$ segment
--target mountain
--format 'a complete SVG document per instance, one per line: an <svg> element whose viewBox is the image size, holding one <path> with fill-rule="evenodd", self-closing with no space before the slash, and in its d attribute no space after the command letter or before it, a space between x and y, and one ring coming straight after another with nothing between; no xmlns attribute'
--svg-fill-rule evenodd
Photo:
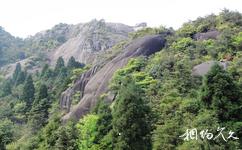
<svg viewBox="0 0 242 150"><path fill-rule="evenodd" d="M67 110L70 110L72 97L74 93L79 92L83 93L83 96L80 101L78 105L65 116L63 117L63 121L66 121L70 119L78 119L82 116L89 112L97 103L99 97L104 93L108 93L108 85L114 73L119 69L125 66L131 58L142 56L148 56L162 49L165 45L165 40L163 36L157 35L153 35L151 36L146 36L142 38L137 39L128 44L126 48L122 50L122 52L115 57L104 65L103 67L95 66L88 71L79 78L74 86L68 89L62 94L60 103L62 108L67 108ZM74 87L83 87L78 89ZM113 98L108 101L112 102Z"/></svg>
<svg viewBox="0 0 242 150"><path fill-rule="evenodd" d="M74 37L77 33L78 35L78 30L77 26L73 25L66 24L64 23L60 23L51 28L51 29L40 32L36 34L25 39L25 46L27 51L38 53L43 52L45 53L50 51L56 48L64 43L70 38Z"/></svg>
<svg viewBox="0 0 242 150"><path fill-rule="evenodd" d="M23 47L24 43L22 39L18 38L16 38L9 33L7 32L0 26L0 68L4 65L10 63L20 60L25 59L26 55L24 51L23 52Z"/></svg>
<svg viewBox="0 0 242 150"><path fill-rule="evenodd" d="M6 65L2 68L12 69L13 75L9 75L9 78L4 78L6 72L0 71L0 149L15 150L44 150L55 149L86 150L90 149L99 150L150 150L177 149L181 150L196 149L208 150L213 149L230 150L241 149L242 145L242 63L242 13L225 9L217 15L212 14L204 17L200 17L193 21L186 22L177 30L165 27L153 28L146 27L145 22L133 27L120 24L94 20L88 23L74 25L62 24L56 25L51 29L38 33L34 36L21 40L24 44L15 47L22 47L26 55L26 59L19 60L19 64ZM9 52L15 44L8 44L17 39L7 33L3 33L9 40L3 40L7 45L4 52Z"/></svg>
<svg viewBox="0 0 242 150"><path fill-rule="evenodd" d="M95 19L87 23L81 23L76 25L72 25L61 23L48 30L43 31L38 33L23 40L15 38L6 32L2 31L1 37L9 40L7 44L4 48L6 52L2 54L2 60L4 63L4 58L7 60L12 60L2 64L0 68L5 76L8 77L12 74L15 67L17 63L21 63L23 67L27 69L27 71L32 72L38 71L46 62L52 66L53 66L59 57L63 57L66 63L72 55L77 61L87 64L97 63L101 58L105 52L116 44L120 42L128 39L129 33L133 32L136 27L142 28L146 26L142 26L138 25L133 27L119 23L107 23L103 20L97 20ZM32 58L39 60L38 64L32 63ZM7 54L12 56L6 57ZM6 64L16 62L9 65ZM3 67L4 64L8 66ZM0 44L4 46L4 43ZM10 59L13 57L14 59Z"/></svg>
<svg viewBox="0 0 242 150"><path fill-rule="evenodd" d="M84 24L79 24L78 27L79 29L77 35L69 39L63 44L52 52L49 56L49 57L53 63L54 62L61 56L67 61L71 56L74 56L76 60L86 64L92 64L92 62L96 61L97 55L102 51L104 51L110 48L119 42L127 39L128 37L128 33L132 32L134 31L133 27L118 23L107 23L103 20L97 21L99 20L92 20L91 22Z"/></svg>

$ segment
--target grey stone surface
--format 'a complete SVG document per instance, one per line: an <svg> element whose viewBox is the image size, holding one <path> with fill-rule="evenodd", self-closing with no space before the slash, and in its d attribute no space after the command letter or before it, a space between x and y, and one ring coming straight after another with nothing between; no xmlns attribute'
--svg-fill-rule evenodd
<svg viewBox="0 0 242 150"><path fill-rule="evenodd" d="M93 75L88 79L88 82L83 85L83 81L86 79L81 76L79 80L75 83L74 87L83 87L84 85L84 89L81 89L83 94L81 99L79 103L71 109L66 108L68 109L66 110L70 110L62 119L63 123L70 119L78 120L79 119L84 115L89 112L89 110L95 106L101 94L108 92L108 84L112 77L115 72L116 71L121 68L125 66L128 62L130 58L133 58L139 56L148 56L160 50L164 47L165 43L165 39L163 38L159 35L153 35L137 39L130 43L123 51L123 52L118 55L110 61L108 62L100 69ZM66 96L70 95L71 91L69 88L68 90L63 93L62 98ZM61 104L65 103L66 100L61 99ZM67 103L70 103L71 100L67 100ZM108 100L111 101L113 100Z"/></svg>
<svg viewBox="0 0 242 150"><path fill-rule="evenodd" d="M218 31L214 30L213 31L209 31L204 33L198 33L194 35L194 38L197 40L201 40L216 39L218 37L219 33Z"/></svg>
<svg viewBox="0 0 242 150"><path fill-rule="evenodd" d="M204 76L206 73L207 75L207 73L215 63L217 63L221 65L224 69L227 69L229 62L224 61L226 62L211 61L206 61L208 62L204 62L200 64L193 67L192 74L194 76Z"/></svg>
<svg viewBox="0 0 242 150"><path fill-rule="evenodd" d="M107 23L103 20L97 21L99 20L94 20L90 22L85 24L81 24L78 26L79 30L77 35L67 40L66 42L56 49L49 54L49 59L51 60L52 64L53 65L54 65L57 59L61 56L63 57L65 61L69 61L68 60L72 55L77 60L80 62L87 64L92 64L97 58L98 53L99 53L106 50L110 48L119 42L127 39L128 37L128 33L132 32L134 31L133 27L118 23Z"/></svg>

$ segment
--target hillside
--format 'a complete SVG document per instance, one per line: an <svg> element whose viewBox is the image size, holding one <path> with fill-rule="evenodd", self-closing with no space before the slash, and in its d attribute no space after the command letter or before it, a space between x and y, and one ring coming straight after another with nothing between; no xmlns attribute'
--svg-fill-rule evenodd
<svg viewBox="0 0 242 150"><path fill-rule="evenodd" d="M77 60L82 63L88 64L97 63L100 58L96 58L100 56L99 53L105 53L105 51L109 49L116 44L120 42L128 39L128 34L134 31L136 26L132 27L119 23L107 23L103 20L93 20L87 23L82 23L75 25L70 25L61 23L48 30L40 32L23 40L16 39L8 33L3 31L6 35L0 35L2 39L8 39L9 42L7 46L5 43L0 44L0 45L5 46L6 52L1 55L3 60L4 61L3 57L4 58L9 61L4 64L13 63L13 64L3 66L4 62L2 66L0 64L0 68L6 77L11 75L17 63L19 63L30 72L39 71L42 66L46 63L51 64L49 65L54 66L56 61L59 57L63 57L64 60L67 61L73 56ZM38 64L31 63L33 57L38 60L39 60Z"/></svg>
<svg viewBox="0 0 242 150"><path fill-rule="evenodd" d="M9 33L7 32L0 26L0 68L4 65L10 63L15 62L15 61L24 59L26 56L22 48L23 48L24 43L22 39L16 38Z"/></svg>
<svg viewBox="0 0 242 150"><path fill-rule="evenodd" d="M39 33L23 41L29 44L26 53L31 54L29 58L33 70L38 65L38 71L31 72L25 71L26 59L15 65L11 75L6 79L0 75L0 149L17 150L50 150L54 149L61 150L152 150L234 150L242 148L242 31L242 13L225 9L217 15L211 14L183 24L181 28L176 30L164 27L156 28L147 28L132 27L120 24L94 20L88 23L75 25L60 24L47 31ZM43 58L39 61L39 55Z"/></svg>
<svg viewBox="0 0 242 150"><path fill-rule="evenodd" d="M86 78L82 76L81 76L79 80L77 80L77 85L73 85L76 86L85 87L79 90L79 92L83 93L83 96L78 105L74 109L70 111L70 113L63 117L63 121L66 121L68 119L79 119L79 118L87 113L96 105L99 97L103 94L108 92L108 85L114 73L115 72L125 66L131 58L137 57L140 56L148 56L152 54L153 54L161 49L165 46L165 40L163 37L159 36L146 36L143 38L135 40L131 43L126 48L122 53L118 55L109 62L107 63L93 74L85 85L79 84L84 82L82 82L82 80L86 80ZM74 95L78 90L73 91L73 89L67 89L67 92L64 92L62 96L61 103L62 104L70 105L71 101L71 97L68 99L65 98L70 95L70 96ZM113 100L114 99L110 99L107 101L112 102ZM93 71L93 68L89 69ZM62 105L61 107L67 107ZM66 108L69 109L71 108Z"/></svg>

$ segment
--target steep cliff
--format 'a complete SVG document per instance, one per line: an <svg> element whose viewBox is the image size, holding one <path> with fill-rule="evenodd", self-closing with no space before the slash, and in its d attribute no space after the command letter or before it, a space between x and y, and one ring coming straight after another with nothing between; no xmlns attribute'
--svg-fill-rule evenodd
<svg viewBox="0 0 242 150"><path fill-rule="evenodd" d="M92 108L94 107L98 100L101 94L108 92L108 84L112 77L115 71L125 66L130 58L141 56L148 56L162 49L165 44L165 40L162 36L158 35L153 35L149 36L146 36L142 38L139 38L133 41L118 55L99 69L92 68L86 73L82 75L72 88L67 89L62 95L60 103L61 103L61 107L67 109L68 113L62 118L64 122L70 119L78 119L85 114ZM71 95L73 94L73 91L79 91L82 93L82 97L79 103L70 110L71 99Z"/></svg>

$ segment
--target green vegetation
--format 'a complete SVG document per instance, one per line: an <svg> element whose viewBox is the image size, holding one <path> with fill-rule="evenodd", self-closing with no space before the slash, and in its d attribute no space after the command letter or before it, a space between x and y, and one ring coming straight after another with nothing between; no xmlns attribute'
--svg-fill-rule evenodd
<svg viewBox="0 0 242 150"><path fill-rule="evenodd" d="M39 74L29 74L22 70L20 63L16 67L13 76L8 79L0 78L0 149L19 150L47 150L51 149L66 150L171 150L233 150L242 148L242 69L242 42L241 38L242 28L242 14L224 9L219 15L211 15L186 23L176 31L162 27L158 29L149 28L130 34L130 41L143 36L153 34L163 34L167 42L165 48L149 57L142 57L130 59L127 65L115 73L109 85L111 92L114 96L114 101L109 104L109 93L105 93L99 98L99 102L91 112L76 122L69 121L65 124L61 123L62 112L59 108L59 99L63 91L73 84L79 76L90 68L76 61L72 56L66 65L62 57L58 58L54 69L45 64ZM192 72L195 65L211 60L218 61L222 60L230 62L226 70L216 63L205 76L193 76ZM188 129L197 129L198 139L184 140L183 135ZM225 139L221 137L215 138L218 128L226 127L223 132ZM81 93L75 93L73 103L77 103ZM234 138L226 139L231 134L232 130ZM207 139L212 133L214 137L211 140ZM117 50L125 45L121 43ZM217 35L209 35L214 32L215 30ZM60 42L66 40L59 37ZM198 34L203 36L197 38Z"/></svg>
<svg viewBox="0 0 242 150"><path fill-rule="evenodd" d="M26 53L23 50L23 45L24 43L22 39L16 38L11 35L7 32L0 26L0 67L1 67L6 64L10 63L15 62L18 60L21 60L25 58L26 57Z"/></svg>
<svg viewBox="0 0 242 150"><path fill-rule="evenodd" d="M13 123L9 120L7 119L3 119L5 120L1 120L0 127L0 147L1 149L5 149L6 144L8 144L12 141L14 136L13 134L13 130L14 128Z"/></svg>
<svg viewBox="0 0 242 150"><path fill-rule="evenodd" d="M112 132L112 139L114 142L114 149L123 149L127 150L140 149L146 150L151 148L151 143L150 137L151 125L149 121L149 117L150 109L143 98L144 96L141 89L132 79L128 78L124 80L121 87L120 87L118 95L115 102L113 114L113 120L112 124L113 128Z"/></svg>
<svg viewBox="0 0 242 150"><path fill-rule="evenodd" d="M21 69L21 65L19 62L16 66L13 76L8 79L2 80L0 86L1 90L0 95L0 118L1 122L0 129L0 141L1 149L23 149L35 149L33 148L45 149L54 148L66 150L66 138L69 138L70 142L68 146L69 149L77 149L75 148L69 148L76 140L77 135L71 135L68 137L70 133L73 129L73 133L78 133L73 128L74 124L66 127L60 125L58 115L60 112L58 109L58 101L60 94L70 83L73 70L80 69L85 66L74 60L76 66L65 66L64 60L60 57L58 60L54 69L50 68L48 65L44 65L41 73L29 74ZM49 139L44 139L46 134Z"/></svg>
<svg viewBox="0 0 242 150"><path fill-rule="evenodd" d="M97 126L98 116L94 115L88 115L81 119L80 121L77 125L77 127L80 133L79 134L79 138L78 145L79 149L83 150L86 149L86 150L91 149L95 150L95 145L94 143L95 137L97 134Z"/></svg>
<svg viewBox="0 0 242 150"><path fill-rule="evenodd" d="M46 58L46 52L51 51L65 42L70 38L69 32L71 25L61 23L57 25L56 25L51 29L46 31L43 33L37 33L36 35L29 37L25 39L21 39L16 37L13 37L10 33L6 32L0 25L0 67L4 66L4 65L17 62L27 58L31 58L33 56L39 59L42 61L37 63L37 61L38 60L34 60L29 64L29 68L30 67L37 65L42 65L47 60L41 60ZM78 34L78 31L75 31L75 34ZM36 63L37 64L30 64L32 63Z"/></svg>
<svg viewBox="0 0 242 150"><path fill-rule="evenodd" d="M34 97L35 89L33 82L32 76L30 74L27 78L23 87L23 93L21 97L21 99L23 99L26 104L26 109L29 110L31 109L33 101L34 101Z"/></svg>

